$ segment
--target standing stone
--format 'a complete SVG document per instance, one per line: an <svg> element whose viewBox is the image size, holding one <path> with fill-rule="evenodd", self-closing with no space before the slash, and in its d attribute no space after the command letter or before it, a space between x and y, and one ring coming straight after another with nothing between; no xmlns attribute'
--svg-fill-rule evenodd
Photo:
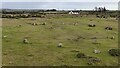
<svg viewBox="0 0 120 68"><path fill-rule="evenodd" d="M95 54L99 54L100 52L100 51L95 49L94 52Z"/></svg>
<svg viewBox="0 0 120 68"><path fill-rule="evenodd" d="M63 45L64 44L60 43L59 42L58 47L62 47Z"/></svg>
<svg viewBox="0 0 120 68"><path fill-rule="evenodd" d="M28 39L24 39L23 42L23 43L28 44L29 43Z"/></svg>

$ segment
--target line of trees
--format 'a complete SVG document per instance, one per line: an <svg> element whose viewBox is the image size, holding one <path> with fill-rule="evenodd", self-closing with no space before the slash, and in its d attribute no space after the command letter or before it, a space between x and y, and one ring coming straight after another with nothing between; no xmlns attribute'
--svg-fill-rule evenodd
<svg viewBox="0 0 120 68"><path fill-rule="evenodd" d="M95 11L107 11L105 7L95 7Z"/></svg>

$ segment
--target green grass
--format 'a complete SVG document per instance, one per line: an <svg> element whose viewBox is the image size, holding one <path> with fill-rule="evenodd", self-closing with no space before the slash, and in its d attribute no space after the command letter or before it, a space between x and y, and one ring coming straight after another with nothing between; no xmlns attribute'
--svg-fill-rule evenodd
<svg viewBox="0 0 120 68"><path fill-rule="evenodd" d="M109 20L104 19L100 19L93 17L77 17L73 18L69 17L62 17L58 18L36 18L36 20L31 20L31 18L11 19L3 19L3 27L2 25L3 32L3 36L7 36L7 38L3 38L2 40L3 46L2 45L3 53L3 63L1 63L5 66L56 66L66 65L81 66L87 66L88 59L82 59L76 58L76 52L71 52L71 50L76 49L86 54L87 55L100 58L102 61L99 63L95 64L96 67L98 65L101 66L107 65L108 66L113 66L118 64L118 57L113 57L108 54L108 50L112 48L118 48L118 23L115 19L109 18L107 19ZM80 36L85 37L85 39L81 39L78 41L67 40L70 38L73 39L78 37L76 36ZM34 26L26 23L35 23L41 23L45 22L48 23L44 26L45 25L40 25ZM22 43L24 37L29 37L28 41L29 40L31 44L26 44ZM90 38L94 37L94 36L98 38L97 41L98 42L102 44L98 45L100 44L92 44L92 43L94 40ZM87 30L91 27L88 27L89 22L90 23L92 23L96 24L96 27L91 28L91 30ZM93 52L94 48L97 49L98 49L102 52L99 54L94 54ZM104 29L106 26L110 26L114 29L111 31L107 31ZM59 42L62 42L64 46L63 48L58 48L57 46ZM105 38L108 36L115 36L115 38L114 40ZM73 23L75 23L78 22L78 25L74 26ZM54 29L48 29L52 26L56 28ZM18 25L23 25L20 27L18 27ZM89 21L92 19L94 21ZM65 23L65 25L61 24L64 23ZM51 23L52 21L52 25Z"/></svg>

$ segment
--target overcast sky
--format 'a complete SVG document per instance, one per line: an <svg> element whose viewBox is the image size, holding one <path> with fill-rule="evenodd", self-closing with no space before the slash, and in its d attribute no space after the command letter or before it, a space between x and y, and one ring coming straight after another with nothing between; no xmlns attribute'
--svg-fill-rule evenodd
<svg viewBox="0 0 120 68"><path fill-rule="evenodd" d="M93 1L87 0L41 0L43 1L37 0L28 0L30 1L26 0L3 0L2 3L2 8L17 9L61 9L59 10L66 9L74 9L89 10L93 10L95 6L102 7L104 7L104 5L107 9L112 10L117 10L118 8L118 1L120 0L111 0L113 1L107 0L91 0ZM106 2L107 1L109 2Z"/></svg>
<svg viewBox="0 0 120 68"><path fill-rule="evenodd" d="M120 0L2 0L2 2L116 2L120 1Z"/></svg>

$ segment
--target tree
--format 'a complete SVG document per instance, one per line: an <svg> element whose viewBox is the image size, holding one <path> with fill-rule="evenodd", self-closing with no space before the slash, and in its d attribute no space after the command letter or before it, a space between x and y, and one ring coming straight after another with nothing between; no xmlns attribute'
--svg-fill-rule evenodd
<svg viewBox="0 0 120 68"><path fill-rule="evenodd" d="M100 8L99 6L98 11L101 11L101 7Z"/></svg>
<svg viewBox="0 0 120 68"><path fill-rule="evenodd" d="M98 11L98 9L99 8L95 7L95 11Z"/></svg>
<svg viewBox="0 0 120 68"><path fill-rule="evenodd" d="M103 11L106 11L106 8L104 6Z"/></svg>

